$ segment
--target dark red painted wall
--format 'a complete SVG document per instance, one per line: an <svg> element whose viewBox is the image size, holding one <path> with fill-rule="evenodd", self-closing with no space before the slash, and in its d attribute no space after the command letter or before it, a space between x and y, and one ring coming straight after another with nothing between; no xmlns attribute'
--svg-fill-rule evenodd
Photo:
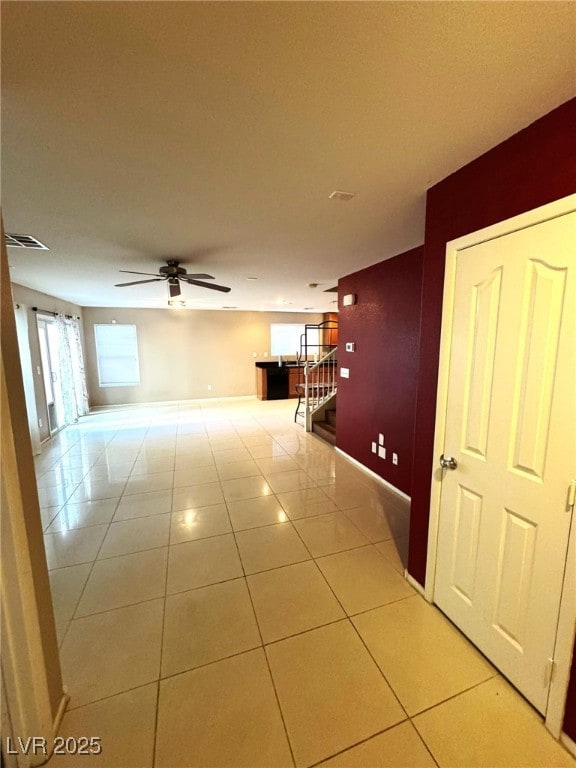
<svg viewBox="0 0 576 768"><path fill-rule="evenodd" d="M340 279L338 295L357 294L357 303L350 307L340 306L338 359L339 366L351 369L349 380L340 378L338 384L338 413L337 446L401 490L410 495L413 458L414 426L418 370L418 356L423 248L420 247ZM383 461L371 452L371 441L378 441L378 432L384 433L387 456ZM347 341L356 343L355 353L347 353L344 346ZM392 465L392 451L400 458L397 466Z"/></svg>
<svg viewBox="0 0 576 768"><path fill-rule="evenodd" d="M416 411L409 561L409 572L419 583L424 584L428 533L430 490L433 450L445 252L446 242L576 192L576 99L572 99L430 189L427 198L418 386ZM576 739L576 661L572 670L571 689L565 727L571 738Z"/></svg>
<svg viewBox="0 0 576 768"><path fill-rule="evenodd" d="M572 740L576 742L576 653L573 658L571 674L566 705L563 729L565 733L569 735Z"/></svg>

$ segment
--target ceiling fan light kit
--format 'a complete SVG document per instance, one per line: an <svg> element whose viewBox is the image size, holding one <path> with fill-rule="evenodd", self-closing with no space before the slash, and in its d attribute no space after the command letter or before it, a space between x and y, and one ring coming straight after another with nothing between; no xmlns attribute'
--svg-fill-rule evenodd
<svg viewBox="0 0 576 768"><path fill-rule="evenodd" d="M213 283L203 282L206 280L213 280L214 276L203 273L197 273L191 274L187 273L186 269L180 266L178 261L174 260L168 260L166 265L159 268L158 273L149 273L126 270L119 270L120 272L128 274L147 275L149 279L138 280L114 285L117 287L123 287L154 282L161 281L168 281L169 293L170 298L174 298L181 295L181 282L226 293L230 292L231 288Z"/></svg>

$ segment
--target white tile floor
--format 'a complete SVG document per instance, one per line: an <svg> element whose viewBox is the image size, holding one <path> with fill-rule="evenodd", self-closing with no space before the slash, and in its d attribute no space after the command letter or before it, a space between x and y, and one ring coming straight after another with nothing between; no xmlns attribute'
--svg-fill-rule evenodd
<svg viewBox="0 0 576 768"><path fill-rule="evenodd" d="M63 672L72 699L61 729L64 736L99 736L104 748L100 756L52 758L50 765L132 768L313 766L411 767L576 766L576 762L547 733L538 716L439 612L422 600L403 578L408 529L408 505L292 421L294 403L241 399L114 409L93 414L51 440L36 465Z"/></svg>

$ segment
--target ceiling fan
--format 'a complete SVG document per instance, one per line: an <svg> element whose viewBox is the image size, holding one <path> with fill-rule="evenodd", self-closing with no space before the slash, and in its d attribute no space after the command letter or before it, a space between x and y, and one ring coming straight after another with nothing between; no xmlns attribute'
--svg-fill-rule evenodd
<svg viewBox="0 0 576 768"><path fill-rule="evenodd" d="M121 287L160 281L168 281L169 293L171 298L179 296L181 292L180 282L182 281L190 284L215 290L228 293L232 289L217 284L204 282L204 280L214 280L213 276L201 273L197 274L188 274L184 268L179 266L179 262L175 260L167 260L167 266L160 267L158 273L148 273L125 270L118 270L123 273L142 275L150 275L151 279L138 280L114 285L117 287Z"/></svg>

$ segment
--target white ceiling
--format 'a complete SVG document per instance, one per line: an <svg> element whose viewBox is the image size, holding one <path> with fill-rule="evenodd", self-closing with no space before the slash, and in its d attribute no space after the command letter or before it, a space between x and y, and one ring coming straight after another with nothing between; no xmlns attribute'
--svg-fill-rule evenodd
<svg viewBox="0 0 576 768"><path fill-rule="evenodd" d="M167 286L161 283L115 289L114 283L131 279L117 269L155 272L166 258L178 258L191 272L208 272L233 289L228 295L184 285L183 295L194 308L333 310L335 294L325 293L340 277L423 243L425 189L575 95L575 3L563 2L4 2L2 8L2 182L4 223L8 232L33 235L48 245L50 251L8 249L13 281L84 306L167 306ZM328 200L334 189L357 192L350 202Z"/></svg>

